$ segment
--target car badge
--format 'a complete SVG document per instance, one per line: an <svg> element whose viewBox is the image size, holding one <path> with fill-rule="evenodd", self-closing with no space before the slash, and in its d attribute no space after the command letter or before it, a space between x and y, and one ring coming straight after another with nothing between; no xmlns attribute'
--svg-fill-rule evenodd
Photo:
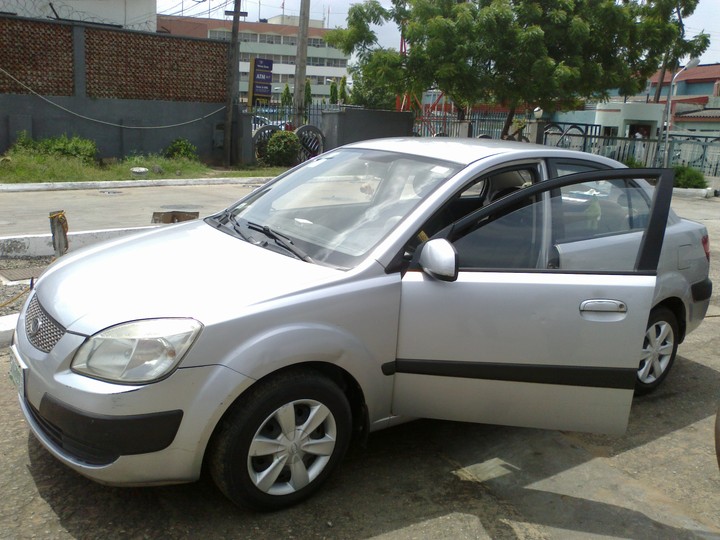
<svg viewBox="0 0 720 540"><path fill-rule="evenodd" d="M35 317L29 322L28 335L31 337L35 337L40 331L42 326L42 322L40 317Z"/></svg>

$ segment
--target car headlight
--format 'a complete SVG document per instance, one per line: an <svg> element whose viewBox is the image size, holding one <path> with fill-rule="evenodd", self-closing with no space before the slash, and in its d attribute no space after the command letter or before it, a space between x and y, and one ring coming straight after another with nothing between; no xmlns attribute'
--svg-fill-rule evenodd
<svg viewBox="0 0 720 540"><path fill-rule="evenodd" d="M102 331L89 338L78 350L71 364L71 370L87 376L112 382L125 383L145 383L157 380L166 376L176 367L197 337L203 325L194 319L150 319L121 324Z"/></svg>

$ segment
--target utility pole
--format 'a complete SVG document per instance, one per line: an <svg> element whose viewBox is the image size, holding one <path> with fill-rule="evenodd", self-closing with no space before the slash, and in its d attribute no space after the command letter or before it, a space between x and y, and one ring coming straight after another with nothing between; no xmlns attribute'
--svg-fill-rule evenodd
<svg viewBox="0 0 720 540"><path fill-rule="evenodd" d="M241 0L234 0L233 19L230 48L228 56L226 98L226 106L224 128L224 139L223 143L224 153L224 167L230 167L232 160L232 130L233 112L235 105L235 97L238 92L239 49L238 41L240 10Z"/></svg>
<svg viewBox="0 0 720 540"><path fill-rule="evenodd" d="M303 125L305 104L304 99L307 59L308 35L310 11L310 0L301 0L300 15L298 34L296 59L295 74L294 78L295 82L294 93L295 118L293 123L296 128Z"/></svg>

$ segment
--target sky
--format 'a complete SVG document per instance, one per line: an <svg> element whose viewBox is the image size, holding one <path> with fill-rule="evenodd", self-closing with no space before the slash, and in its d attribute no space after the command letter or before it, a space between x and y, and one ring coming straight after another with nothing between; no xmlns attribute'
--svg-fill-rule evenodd
<svg viewBox="0 0 720 540"><path fill-rule="evenodd" d="M695 13L684 21L687 35L692 36L704 31L710 35L711 41L709 49L701 57L701 64L720 63L720 0L700 0ZM184 14L190 16L208 16L208 10L213 18L224 18L224 10L232 10L233 0L157 0L158 13L177 15ZM283 13L283 5L285 15L299 15L300 0L241 0L241 10L248 12L247 21L253 22L261 18L268 18ZM345 26L348 8L351 3L347 0L311 0L311 19L325 19L327 27ZM399 48L400 40L398 29L392 24L376 29L380 44L385 47ZM389 6L390 0L381 0L382 5Z"/></svg>

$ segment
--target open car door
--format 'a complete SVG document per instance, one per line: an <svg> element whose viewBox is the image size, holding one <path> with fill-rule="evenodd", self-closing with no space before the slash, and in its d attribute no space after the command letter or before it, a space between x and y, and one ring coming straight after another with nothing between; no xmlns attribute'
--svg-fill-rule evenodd
<svg viewBox="0 0 720 540"><path fill-rule="evenodd" d="M398 415L543 428L622 434L627 424L644 336L654 292L656 275L672 194L673 171L654 169L626 169L582 173L549 180L527 187L446 227L418 250L412 265L403 277L397 359L384 367L385 374L394 376L393 413ZM656 188L640 190L647 201L645 216L634 215L627 202L638 196L638 179L648 179ZM563 265L568 240L603 246L580 257L577 249L572 250L572 264Z"/></svg>

